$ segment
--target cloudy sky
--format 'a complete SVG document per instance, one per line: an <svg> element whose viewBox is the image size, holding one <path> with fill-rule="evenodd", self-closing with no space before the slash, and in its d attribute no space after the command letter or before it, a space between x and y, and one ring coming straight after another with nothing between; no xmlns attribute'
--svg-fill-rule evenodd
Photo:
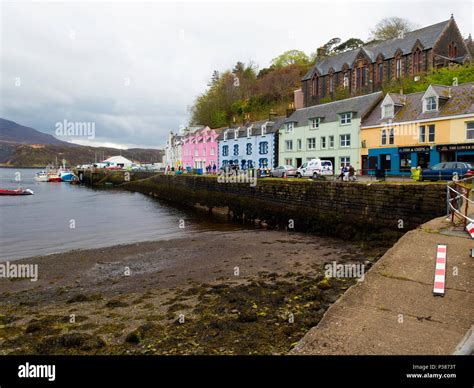
<svg viewBox="0 0 474 388"><path fill-rule="evenodd" d="M214 68L221 71L232 67L237 61L254 62L261 68L268 66L272 58L289 49L298 49L310 53L332 37L367 39L371 28L382 18L392 16L407 18L421 27L448 19L452 12L463 35L473 32L473 3L446 1L385 1L363 2L331 0L305 3L265 1L260 3L250 2L195 2L182 3L118 1L41 2L1 1L1 41L0 116L54 135L56 122L85 122L95 124L95 138L79 137L74 140L83 144L157 148L163 145L170 130L187 124L189 117L188 109L195 97L204 91Z"/></svg>

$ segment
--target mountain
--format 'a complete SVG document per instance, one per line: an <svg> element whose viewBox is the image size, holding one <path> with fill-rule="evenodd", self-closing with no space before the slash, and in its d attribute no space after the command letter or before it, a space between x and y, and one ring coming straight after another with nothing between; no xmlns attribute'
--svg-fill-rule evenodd
<svg viewBox="0 0 474 388"><path fill-rule="evenodd" d="M66 142L59 140L53 136L40 132L32 128L26 127L9 120L0 119L0 166L11 167L37 167L42 168L57 161L61 163L62 159L66 159L68 166L91 163L102 160L115 155L122 155L131 160L146 163L162 162L163 150L153 149L142 149L138 148L123 150L105 147L99 147L83 146Z"/></svg>
<svg viewBox="0 0 474 388"><path fill-rule="evenodd" d="M0 118L0 141L25 144L47 144L51 145L74 146L74 144L65 142L58 139L51 135L39 131L32 128L21 125L15 122Z"/></svg>

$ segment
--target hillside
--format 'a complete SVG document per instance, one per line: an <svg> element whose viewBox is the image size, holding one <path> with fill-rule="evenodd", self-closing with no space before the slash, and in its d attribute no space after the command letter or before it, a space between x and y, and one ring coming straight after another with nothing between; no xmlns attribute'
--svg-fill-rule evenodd
<svg viewBox="0 0 474 388"><path fill-rule="evenodd" d="M32 128L24 126L12 121L0 118L0 141L7 142L27 144L43 144L67 146L75 146L74 144L68 143L60 140L51 135L44 133Z"/></svg>
<svg viewBox="0 0 474 388"><path fill-rule="evenodd" d="M65 142L57 139L53 136L43 133L32 128L23 126L12 121L0 119L0 166L11 167L44 167L51 163L60 162L65 158L68 165L72 166L100 161L102 155L106 158L116 155L122 155L131 160L147 163L162 162L163 151L154 149L133 149L123 150L112 148L83 146Z"/></svg>

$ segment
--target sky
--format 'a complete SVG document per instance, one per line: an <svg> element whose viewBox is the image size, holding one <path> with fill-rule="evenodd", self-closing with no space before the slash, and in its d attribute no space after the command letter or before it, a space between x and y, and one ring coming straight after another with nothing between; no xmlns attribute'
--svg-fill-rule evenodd
<svg viewBox="0 0 474 388"><path fill-rule="evenodd" d="M375 24L383 18L393 16L403 17L421 27L447 20L453 14L463 36L473 32L474 12L472 1L380 1L364 2L345 0L294 2L272 1L211 2L109 1L30 2L18 1L0 1L0 117L19 123L79 144L102 146L162 148L170 130L176 131L188 124L190 107L197 96L205 91L213 71L231 69L237 61L254 62L260 69L269 66L272 59L287 50L298 49L310 54L334 36L345 40L354 37L366 40ZM75 137L65 136L63 129L68 125ZM85 124L90 131L81 131Z"/></svg>

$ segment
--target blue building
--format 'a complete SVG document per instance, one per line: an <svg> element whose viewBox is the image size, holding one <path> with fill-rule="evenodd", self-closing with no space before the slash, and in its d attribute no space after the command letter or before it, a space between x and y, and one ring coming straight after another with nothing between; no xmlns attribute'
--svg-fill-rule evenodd
<svg viewBox="0 0 474 388"><path fill-rule="evenodd" d="M254 122L238 127L232 127L224 129L220 134L218 138L218 164L219 168L232 165L236 165L243 170L254 168L263 170L275 168L278 163L278 134L280 126L284 123L285 116L271 120L265 120Z"/></svg>

